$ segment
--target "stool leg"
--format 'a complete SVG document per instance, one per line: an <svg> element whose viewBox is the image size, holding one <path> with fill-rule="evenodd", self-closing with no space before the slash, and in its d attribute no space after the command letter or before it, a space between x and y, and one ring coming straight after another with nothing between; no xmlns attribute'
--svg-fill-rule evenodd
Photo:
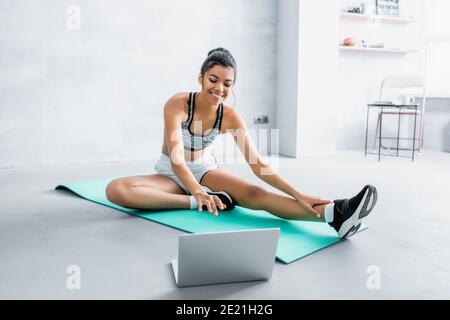
<svg viewBox="0 0 450 320"><path fill-rule="evenodd" d="M379 128L380 119L381 117L381 113L379 112L377 119L377 124L374 137L373 150L374 152L376 148L377 136Z"/></svg>
<svg viewBox="0 0 450 320"><path fill-rule="evenodd" d="M413 140L412 157L412 161L414 162L415 145L416 135L416 127L417 113L417 109L416 107L416 111L414 115L414 129Z"/></svg>
<svg viewBox="0 0 450 320"><path fill-rule="evenodd" d="M400 110L400 109L399 107L398 114L398 126L397 141L397 149L396 154L397 158L399 154L399 142L400 126L400 113L401 115Z"/></svg>
<svg viewBox="0 0 450 320"><path fill-rule="evenodd" d="M420 126L420 133L419 131L420 137L420 143L418 148L419 152L423 149L424 141L424 123L422 119L422 118L424 115L422 112L420 116L421 117Z"/></svg>
<svg viewBox="0 0 450 320"><path fill-rule="evenodd" d="M366 127L365 144L365 157L367 157L367 148L368 132L368 127L369 111L369 106L367 106L367 110L366 123Z"/></svg>
<svg viewBox="0 0 450 320"><path fill-rule="evenodd" d="M380 121L379 138L379 143L378 158L378 162L380 162L381 154L381 144L382 128L382 122L383 106L381 109L380 117Z"/></svg>

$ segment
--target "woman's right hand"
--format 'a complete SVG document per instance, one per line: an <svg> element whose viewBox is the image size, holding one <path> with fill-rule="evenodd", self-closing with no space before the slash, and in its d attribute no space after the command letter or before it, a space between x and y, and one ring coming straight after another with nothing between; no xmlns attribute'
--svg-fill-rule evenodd
<svg viewBox="0 0 450 320"><path fill-rule="evenodd" d="M210 195L204 191L201 191L194 194L193 195L195 198L197 202L198 206L198 211L202 211L203 210L203 206L204 204L207 208L209 213L213 214L214 216L218 216L218 212L217 207L221 210L225 209L225 206L218 197L214 195Z"/></svg>

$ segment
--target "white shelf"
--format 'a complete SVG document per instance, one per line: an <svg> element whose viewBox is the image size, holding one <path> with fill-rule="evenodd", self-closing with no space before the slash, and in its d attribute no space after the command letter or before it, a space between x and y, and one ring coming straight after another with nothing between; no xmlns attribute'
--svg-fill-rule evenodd
<svg viewBox="0 0 450 320"><path fill-rule="evenodd" d="M450 94L448 93L434 93L428 94L427 92L426 97L428 99L450 99ZM420 97L416 96L416 98L422 98L420 95Z"/></svg>
<svg viewBox="0 0 450 320"><path fill-rule="evenodd" d="M342 19L355 20L367 21L370 20L375 20L383 22L405 23L412 23L418 21L416 18L410 17L403 17L375 15L367 15L363 14L349 13L341 12L341 15L340 13Z"/></svg>
<svg viewBox="0 0 450 320"><path fill-rule="evenodd" d="M372 52L391 53L395 53L404 54L409 52L413 52L416 50L403 50L399 49L381 48L356 47L350 46L339 46L340 51L351 51L368 52Z"/></svg>

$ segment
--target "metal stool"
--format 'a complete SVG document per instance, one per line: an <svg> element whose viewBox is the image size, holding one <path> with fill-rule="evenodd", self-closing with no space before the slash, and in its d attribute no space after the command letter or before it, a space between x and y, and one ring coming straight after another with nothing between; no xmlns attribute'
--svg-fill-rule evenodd
<svg viewBox="0 0 450 320"><path fill-rule="evenodd" d="M383 101L385 94L385 90L389 88L404 89L421 88L421 93L422 101L420 110L417 104L406 105L404 104L397 105L390 103L390 104L382 102L370 104L368 105L366 125L366 138L365 155L367 155L367 145L368 123L369 109L372 107L376 107L380 110L378 114L377 125L375 133L373 148L375 149L378 139L378 154L380 159L381 149L396 150L396 156L399 156L398 151L401 150L412 151L412 158L414 162L414 151L420 152L421 148L423 148L424 127L425 97L425 87L423 79L417 76L406 76L392 75L385 78L381 85L379 96L380 101ZM397 137L382 137L381 133L382 129L382 123L384 115L398 115ZM414 137L412 138L400 137L400 118L404 115L414 116ZM397 144L396 148L393 148L383 145L383 139L397 139ZM413 140L413 144L412 148L401 148L399 144L399 140ZM420 121L418 142L416 145L416 131L417 115L421 116ZM398 109L393 112L392 109Z"/></svg>
<svg viewBox="0 0 450 320"><path fill-rule="evenodd" d="M374 104L367 104L366 132L365 147L365 156L367 156L368 125L369 114L370 108L376 108L381 109L379 112L377 127L375 135L375 138L379 140L378 147L378 161L380 161L381 155L382 143L382 139L397 139L396 153L396 157L400 157L399 150L411 150L412 152L411 158L413 162L414 160L416 148L416 133L418 108L418 104L410 105L404 105L382 104ZM397 138L383 137L382 134L382 114L398 114ZM414 115L414 129L413 138L400 138L400 115L406 115ZM413 144L412 148L399 148L399 140L412 140ZM397 112L390 111L386 111L383 109L398 109ZM410 112L402 112L402 110L415 110ZM390 148L383 147L386 149L392 149Z"/></svg>

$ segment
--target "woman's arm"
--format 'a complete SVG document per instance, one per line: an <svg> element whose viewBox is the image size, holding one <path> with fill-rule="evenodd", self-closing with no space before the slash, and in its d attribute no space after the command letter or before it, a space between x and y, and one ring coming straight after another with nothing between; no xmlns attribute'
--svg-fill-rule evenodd
<svg viewBox="0 0 450 320"><path fill-rule="evenodd" d="M164 107L164 134L171 163L172 169L176 175L192 194L205 191L196 180L192 173L187 166L184 157L184 150L181 131L182 115L179 99L174 97L170 98Z"/></svg>
<svg viewBox="0 0 450 320"><path fill-rule="evenodd" d="M269 164L264 162L261 156L252 142L245 123L239 114L232 108L231 116L232 130L233 137L241 152L250 166L254 174L260 179L281 191L291 196L301 203L306 203L314 209L314 206L332 203L332 201L313 196L309 196L301 193L297 190L278 174ZM320 218L320 214L316 211L317 214Z"/></svg>
<svg viewBox="0 0 450 320"><path fill-rule="evenodd" d="M246 124L236 110L232 109L231 115L232 133L235 142L244 156L247 162L256 176L265 182L283 192L295 198L301 195L298 191L277 173L268 163L264 162L261 156L250 138Z"/></svg>
<svg viewBox="0 0 450 320"><path fill-rule="evenodd" d="M217 215L217 208L223 209L225 208L220 199L216 196L209 195L197 181L192 173L186 164L184 157L184 149L181 128L183 110L184 106L175 98L171 98L166 104L164 108L164 134L172 169L175 174L188 189L195 198L198 206L198 210L201 212L204 204L210 213Z"/></svg>

